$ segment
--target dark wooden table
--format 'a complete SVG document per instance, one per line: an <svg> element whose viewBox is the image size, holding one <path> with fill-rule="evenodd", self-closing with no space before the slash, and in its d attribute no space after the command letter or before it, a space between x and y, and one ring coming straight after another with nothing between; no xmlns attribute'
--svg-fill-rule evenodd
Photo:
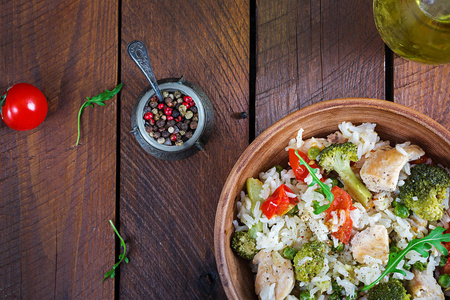
<svg viewBox="0 0 450 300"><path fill-rule="evenodd" d="M43 124L30 131L19 132L0 125L0 299L226 299L217 273L213 245L213 230L216 207L222 187L234 163L249 143L271 124L295 110L320 101L344 97L362 97L379 98L404 104L426 114L448 128L449 124L450 65L428 66L406 61L387 51L374 26L371 1L221 0L214 1L138 0L81 1L18 0L0 2L0 89L4 91L14 83L27 82L38 86L48 98L49 112ZM214 105L216 121L213 134L205 150L183 161L169 162L156 159L143 151L130 131L132 109L137 96L149 84L125 51L127 44L136 39L142 40L147 46L154 71L159 78L184 76L204 89ZM78 110L86 98L115 87L121 81L124 85L120 94L102 107L87 108L83 113L81 145L75 147ZM109 224L111 218L126 241L130 263L121 265L116 278L102 281L103 275L114 263L121 250L117 239ZM248 119L236 119L231 116L238 112L248 112Z"/></svg>

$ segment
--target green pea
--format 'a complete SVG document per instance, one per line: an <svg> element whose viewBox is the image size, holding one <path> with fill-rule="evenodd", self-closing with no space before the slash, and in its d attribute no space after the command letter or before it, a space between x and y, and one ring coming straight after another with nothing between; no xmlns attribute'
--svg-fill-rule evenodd
<svg viewBox="0 0 450 300"><path fill-rule="evenodd" d="M448 274L441 274L439 277L438 282L441 287L445 288L449 288L450 286L450 275Z"/></svg>
<svg viewBox="0 0 450 300"><path fill-rule="evenodd" d="M291 215L296 215L299 210L298 206L296 205L286 214Z"/></svg>
<svg viewBox="0 0 450 300"><path fill-rule="evenodd" d="M335 281L332 282L332 287L333 291L335 291L340 292L344 289Z"/></svg>
<svg viewBox="0 0 450 300"><path fill-rule="evenodd" d="M413 265L413 269L414 268L419 271L424 271L427 267L427 263L417 262L416 261Z"/></svg>
<svg viewBox="0 0 450 300"><path fill-rule="evenodd" d="M390 253L396 253L401 251L399 247L395 246L391 246L393 247L390 247Z"/></svg>
<svg viewBox="0 0 450 300"><path fill-rule="evenodd" d="M293 260L298 251L297 249L290 247L286 247L283 251L283 257L287 258L285 259Z"/></svg>
<svg viewBox="0 0 450 300"><path fill-rule="evenodd" d="M343 251L344 249L344 245L343 243L339 243L338 246L334 247L333 245L332 250L333 251L339 253Z"/></svg>
<svg viewBox="0 0 450 300"><path fill-rule="evenodd" d="M396 208L395 207L401 202L395 200L391 203L392 207Z"/></svg>
<svg viewBox="0 0 450 300"><path fill-rule="evenodd" d="M410 213L408 208L403 204L399 203L394 209L394 214L402 218L406 218L409 217Z"/></svg>
<svg viewBox="0 0 450 300"><path fill-rule="evenodd" d="M276 165L275 168L277 173L278 172L280 176L281 174L282 169L283 171L283 167L279 165Z"/></svg>
<svg viewBox="0 0 450 300"><path fill-rule="evenodd" d="M309 159L314 160L315 160L320 153L321 152L319 148L317 147L312 147L308 149L307 155Z"/></svg>
<svg viewBox="0 0 450 300"><path fill-rule="evenodd" d="M331 295L330 294L328 299L331 300L341 300L341 296L340 293L336 292L333 292Z"/></svg>
<svg viewBox="0 0 450 300"><path fill-rule="evenodd" d="M447 264L448 258L448 256L445 256L443 254L440 258L439 266L442 267L443 267Z"/></svg>
<svg viewBox="0 0 450 300"><path fill-rule="evenodd" d="M332 182L332 187L337 186L339 183L338 179L336 178L330 178Z"/></svg>
<svg viewBox="0 0 450 300"><path fill-rule="evenodd" d="M320 207L320 203L319 202L314 200L313 202L313 206L314 210L318 209Z"/></svg>
<svg viewBox="0 0 450 300"><path fill-rule="evenodd" d="M314 191L321 194L324 196L325 196L325 194L322 189L323 188L319 188Z"/></svg>
<svg viewBox="0 0 450 300"><path fill-rule="evenodd" d="M302 291L299 296L299 300L311 300L310 292L308 291Z"/></svg>

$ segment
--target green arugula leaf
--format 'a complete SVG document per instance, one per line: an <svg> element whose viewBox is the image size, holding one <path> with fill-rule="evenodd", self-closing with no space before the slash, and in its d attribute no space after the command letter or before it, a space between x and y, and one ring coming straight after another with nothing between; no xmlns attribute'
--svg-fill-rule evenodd
<svg viewBox="0 0 450 300"><path fill-rule="evenodd" d="M121 89L123 85L121 82L120 84L111 91L107 90L106 91L91 98L87 97L87 101L84 102L79 111L78 116L78 135L76 143L78 146L81 133L80 127L81 121L81 116L82 112L85 108L89 106L94 107L93 103L94 104L96 104L100 106L106 106L105 101L109 100L117 94Z"/></svg>
<svg viewBox="0 0 450 300"><path fill-rule="evenodd" d="M129 263L129 258L125 256L126 252L126 245L123 239L120 235L116 228L111 220L109 220L110 223L114 231L119 238L121 242L121 246L123 247L124 251L119 256L119 260L112 268L112 269L106 272L102 281L102 282L109 277L112 278L116 277L115 276L115 269L119 266L123 259L126 262L124 263Z"/></svg>
<svg viewBox="0 0 450 300"><path fill-rule="evenodd" d="M312 169L309 165L299 154L297 150L295 150L295 155L299 158L299 162L300 164L305 166L312 177L312 181L310 185L308 186L313 186L314 184L318 184L321 188L326 197L329 201L329 203L325 205L319 206L321 205L314 205L314 214L319 214L327 210L331 205L334 199L334 195L333 195L329 186L320 181L321 180L317 177L316 172L320 170L313 168Z"/></svg>
<svg viewBox="0 0 450 300"><path fill-rule="evenodd" d="M415 239L409 242L406 248L399 252L394 252L390 253L388 262L384 272L372 283L363 287L361 291L365 291L371 288L379 282L385 276L390 273L399 273L403 275L407 274L401 269L397 269L397 265L401 262L407 253L413 250L417 252L426 258L430 254L425 250L430 250L434 246L438 250L444 255L447 256L449 251L440 243L443 242L450 242L450 234L442 234L446 230L442 227L438 227L433 230L426 236L420 239Z"/></svg>

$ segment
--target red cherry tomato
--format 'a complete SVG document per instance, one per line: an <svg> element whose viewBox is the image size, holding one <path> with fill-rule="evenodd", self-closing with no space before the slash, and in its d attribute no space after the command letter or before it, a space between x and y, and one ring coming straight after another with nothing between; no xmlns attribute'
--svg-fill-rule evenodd
<svg viewBox="0 0 450 300"><path fill-rule="evenodd" d="M7 126L15 130L20 130L20 131L33 129L42 123L47 115L48 107L47 101L43 93L39 89L28 83L18 83L9 88L7 92L3 95L0 103L1 107L2 119Z"/></svg>
<svg viewBox="0 0 450 300"><path fill-rule="evenodd" d="M331 212L335 211L340 219L341 217L341 211L345 211L345 220L342 225L340 225L338 230L332 233L333 236L338 239L345 244L348 244L350 238L353 222L350 216L350 210L356 209L352 205L351 196L347 192L336 186L331 189L334 197L334 200L329 207L326 212L326 222L333 218Z"/></svg>
<svg viewBox="0 0 450 300"><path fill-rule="evenodd" d="M268 219L271 219L275 214L280 216L285 214L291 210L299 201L297 197L289 197L286 193L294 193L287 186L283 184L276 189L270 197L265 200L261 206L261 210Z"/></svg>
<svg viewBox="0 0 450 300"><path fill-rule="evenodd" d="M450 256L447 260L447 261L446 265L442 268L441 273L450 274Z"/></svg>
<svg viewBox="0 0 450 300"><path fill-rule="evenodd" d="M309 173L307 169L304 165L300 165L299 160L295 152L295 149L290 148L289 151L289 162L297 180L304 182L305 177L306 178ZM316 169L320 169L319 167L315 161L311 162L311 161L306 154L298 150L297 150L299 154L303 159L307 163L311 166L309 167ZM323 174L322 183L325 179L325 177Z"/></svg>

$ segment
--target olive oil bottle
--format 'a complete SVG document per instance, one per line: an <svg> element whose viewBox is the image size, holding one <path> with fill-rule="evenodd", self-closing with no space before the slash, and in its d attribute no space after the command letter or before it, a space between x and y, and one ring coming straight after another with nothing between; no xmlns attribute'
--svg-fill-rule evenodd
<svg viewBox="0 0 450 300"><path fill-rule="evenodd" d="M374 0L373 5L375 22L378 30L383 40L394 52L408 60L429 64L441 64L450 63L450 0Z"/></svg>

